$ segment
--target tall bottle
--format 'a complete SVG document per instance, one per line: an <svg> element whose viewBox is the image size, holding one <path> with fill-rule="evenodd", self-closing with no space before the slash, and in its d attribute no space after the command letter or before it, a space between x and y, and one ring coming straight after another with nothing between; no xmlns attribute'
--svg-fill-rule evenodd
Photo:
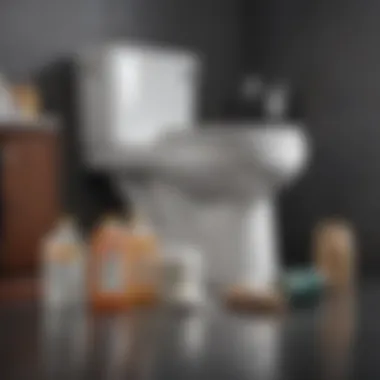
<svg viewBox="0 0 380 380"><path fill-rule="evenodd" d="M133 301L132 273L133 275L131 248L131 239L124 221L119 217L115 215L109 215L103 221L94 231L91 241L91 248L89 282L90 302L94 310L101 311L120 311L126 309L132 305Z"/></svg>
<svg viewBox="0 0 380 380"><path fill-rule="evenodd" d="M55 227L46 237L42 243L42 289L44 304L51 307L62 307L80 305L85 302L85 286L86 266L85 247L82 237L74 220L72 217L63 217L58 222Z"/></svg>

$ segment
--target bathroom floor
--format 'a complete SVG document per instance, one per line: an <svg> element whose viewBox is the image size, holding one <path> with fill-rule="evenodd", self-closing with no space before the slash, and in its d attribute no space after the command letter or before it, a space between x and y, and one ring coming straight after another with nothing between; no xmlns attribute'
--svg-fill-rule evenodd
<svg viewBox="0 0 380 380"><path fill-rule="evenodd" d="M229 313L220 305L210 303L206 309L185 313L163 310L135 312L116 317L107 316L85 317L80 310L70 310L56 319L54 313L42 314L36 299L2 300L0 304L0 370L5 380L18 379L140 379L229 379L234 380L253 379L257 380L368 379L380 379L380 362L378 358L380 307L377 301L380 297L380 284L368 283L358 294L355 307L347 307L346 302L326 304L317 309L292 311L282 317L272 318L245 316ZM28 287L25 282L21 288Z"/></svg>

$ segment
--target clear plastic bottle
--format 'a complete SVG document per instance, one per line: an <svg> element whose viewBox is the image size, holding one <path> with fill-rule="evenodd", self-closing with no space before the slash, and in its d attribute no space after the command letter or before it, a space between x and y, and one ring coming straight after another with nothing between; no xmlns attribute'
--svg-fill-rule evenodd
<svg viewBox="0 0 380 380"><path fill-rule="evenodd" d="M42 253L42 284L43 298L45 306L61 307L79 305L83 305L85 298L86 265L85 248L83 240L73 219L69 217L65 217L58 221L57 225L48 235L43 242Z"/></svg>

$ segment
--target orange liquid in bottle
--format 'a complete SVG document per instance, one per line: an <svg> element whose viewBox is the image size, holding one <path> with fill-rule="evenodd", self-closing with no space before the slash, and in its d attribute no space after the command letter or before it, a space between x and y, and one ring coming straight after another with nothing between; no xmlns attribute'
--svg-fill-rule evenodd
<svg viewBox="0 0 380 380"><path fill-rule="evenodd" d="M130 245L131 253L131 258L133 270L132 292L133 292L134 303L138 305L154 305L158 300L158 266L157 241L154 235L150 232L142 232L132 228L132 232Z"/></svg>
<svg viewBox="0 0 380 380"><path fill-rule="evenodd" d="M133 274L133 259L132 240L121 220L111 217L105 220L95 231L92 238L91 245L92 250L90 260L89 284L90 302L94 309L100 311L121 311L126 309L133 305L134 297Z"/></svg>

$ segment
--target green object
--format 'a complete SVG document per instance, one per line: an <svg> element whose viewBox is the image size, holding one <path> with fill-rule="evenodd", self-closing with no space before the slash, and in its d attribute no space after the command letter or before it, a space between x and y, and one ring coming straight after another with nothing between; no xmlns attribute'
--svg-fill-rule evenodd
<svg viewBox="0 0 380 380"><path fill-rule="evenodd" d="M323 276L313 268L297 268L299 269L294 269L285 274L282 283L282 289L290 304L297 307L307 307L315 305L319 300L325 288L325 280Z"/></svg>

